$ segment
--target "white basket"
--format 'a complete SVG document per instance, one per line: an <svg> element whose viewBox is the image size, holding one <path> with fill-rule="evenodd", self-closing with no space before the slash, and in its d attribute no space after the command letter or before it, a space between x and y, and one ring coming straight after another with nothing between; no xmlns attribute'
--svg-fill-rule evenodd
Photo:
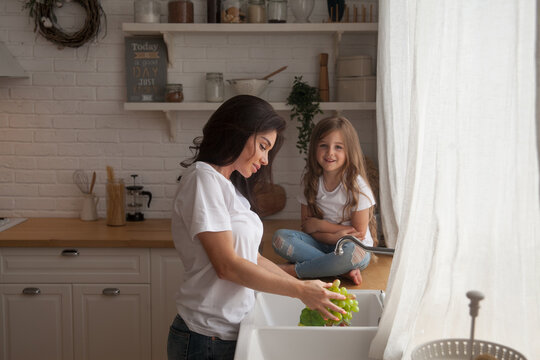
<svg viewBox="0 0 540 360"><path fill-rule="evenodd" d="M421 345L414 349L411 356L412 360L427 360L431 359L452 360L470 360L470 356L468 350L469 339L440 339ZM491 356L498 360L527 360L522 354L511 348L495 343L479 340L473 340L473 359L480 354L486 354Z"/></svg>

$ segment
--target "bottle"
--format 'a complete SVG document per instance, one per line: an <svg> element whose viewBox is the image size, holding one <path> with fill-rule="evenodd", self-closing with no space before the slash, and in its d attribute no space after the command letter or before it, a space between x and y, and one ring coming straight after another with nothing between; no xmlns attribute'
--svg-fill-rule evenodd
<svg viewBox="0 0 540 360"><path fill-rule="evenodd" d="M248 23L267 23L266 11L265 0L249 0L247 9L248 19Z"/></svg>
<svg viewBox="0 0 540 360"><path fill-rule="evenodd" d="M246 0L222 0L221 5L221 23L245 23L247 19L246 18Z"/></svg>
<svg viewBox="0 0 540 360"><path fill-rule="evenodd" d="M287 23L287 0L268 0L268 23Z"/></svg>
<svg viewBox="0 0 540 360"><path fill-rule="evenodd" d="M207 0L207 23L220 23L221 21L221 0Z"/></svg>
<svg viewBox="0 0 540 360"><path fill-rule="evenodd" d="M194 12L193 3L189 0L170 0L168 3L168 23L194 23Z"/></svg>
<svg viewBox="0 0 540 360"><path fill-rule="evenodd" d="M320 66L319 89L320 102L329 102L329 90L328 67L328 53L320 53Z"/></svg>
<svg viewBox="0 0 540 360"><path fill-rule="evenodd" d="M223 73L212 72L206 74L206 102L222 102L224 99L224 92Z"/></svg>
<svg viewBox="0 0 540 360"><path fill-rule="evenodd" d="M136 0L134 3L134 21L137 23L160 23L160 6L159 2L151 0Z"/></svg>
<svg viewBox="0 0 540 360"><path fill-rule="evenodd" d="M183 89L183 85L181 84L168 84L166 85L166 89L165 98L166 102L181 102L184 100Z"/></svg>

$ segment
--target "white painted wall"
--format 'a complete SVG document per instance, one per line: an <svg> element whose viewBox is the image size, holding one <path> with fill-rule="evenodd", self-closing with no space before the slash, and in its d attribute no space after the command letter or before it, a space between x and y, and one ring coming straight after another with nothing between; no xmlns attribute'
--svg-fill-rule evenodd
<svg viewBox="0 0 540 360"><path fill-rule="evenodd" d="M71 179L75 168L98 172L96 192L102 198L99 207L100 216L105 215L105 166L111 165L118 175L127 179L134 173L139 173L146 188L155 195L146 216L150 218L169 217L177 177L181 171L179 163L189 155L188 147L194 137L198 135L210 112L182 113L176 143L170 143L166 122L163 113L125 111L124 35L121 29L122 22L133 22L133 0L110 0L101 2L107 16L107 34L97 42L75 49L68 48L60 49L33 32L33 22L18 0L0 0L0 41L4 42L29 75L29 79L0 79L0 216L24 216L77 217L82 195ZM318 83L319 52L334 53L332 36L302 35L257 36L245 34L240 35L179 35L175 37L175 64L168 74L169 82L183 82L186 101L203 100L204 72L221 71L226 79L247 75L262 76L284 65L289 65L287 71L278 75L263 97L273 101L285 101L295 75L301 75L314 86ZM287 207L272 218L299 218L299 207L295 199L304 161L295 148L296 136L295 123L291 122L287 132L287 141L275 164L275 181L286 188L288 196ZM376 160L376 132L374 111L344 113L356 124L365 153ZM366 54L376 55L376 35L344 38L342 55ZM77 5L69 4L56 12L61 25L69 29L78 29L85 14ZM325 1L318 1L311 22L321 22L327 15ZM205 0L193 0L195 5L195 22L205 22ZM166 1L162 1L162 22L166 21ZM330 65L330 79L333 80L333 69ZM290 117L287 112L280 112L286 118ZM289 22L294 19L289 11Z"/></svg>

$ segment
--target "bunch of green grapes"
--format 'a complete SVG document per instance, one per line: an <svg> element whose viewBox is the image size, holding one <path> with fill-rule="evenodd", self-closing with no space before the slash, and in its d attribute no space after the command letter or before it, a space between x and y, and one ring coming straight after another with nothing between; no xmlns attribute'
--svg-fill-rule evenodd
<svg viewBox="0 0 540 360"><path fill-rule="evenodd" d="M333 319L324 320L318 311L312 310L306 307L301 312L299 326L349 326L352 318L352 312L359 312L358 302L353 294L349 294L345 287L340 287L340 280L336 278L329 289L329 290L347 296L344 300L331 299L331 302L345 310L346 314L331 310L329 311L339 320L331 320Z"/></svg>

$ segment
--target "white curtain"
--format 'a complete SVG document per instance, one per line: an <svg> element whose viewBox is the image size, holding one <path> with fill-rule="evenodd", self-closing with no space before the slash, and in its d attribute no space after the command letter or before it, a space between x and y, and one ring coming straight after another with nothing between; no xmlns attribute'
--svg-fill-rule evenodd
<svg viewBox="0 0 540 360"><path fill-rule="evenodd" d="M540 237L539 176L535 120L535 66L536 0L380 0L377 110L381 203L386 242L396 249L386 293L385 308L378 331L370 350L370 357L377 359L409 359L413 348L428 341L445 338L468 338L471 322L466 291L474 289L485 294L476 322L475 338L509 346L523 353L530 360L540 359Z"/></svg>

